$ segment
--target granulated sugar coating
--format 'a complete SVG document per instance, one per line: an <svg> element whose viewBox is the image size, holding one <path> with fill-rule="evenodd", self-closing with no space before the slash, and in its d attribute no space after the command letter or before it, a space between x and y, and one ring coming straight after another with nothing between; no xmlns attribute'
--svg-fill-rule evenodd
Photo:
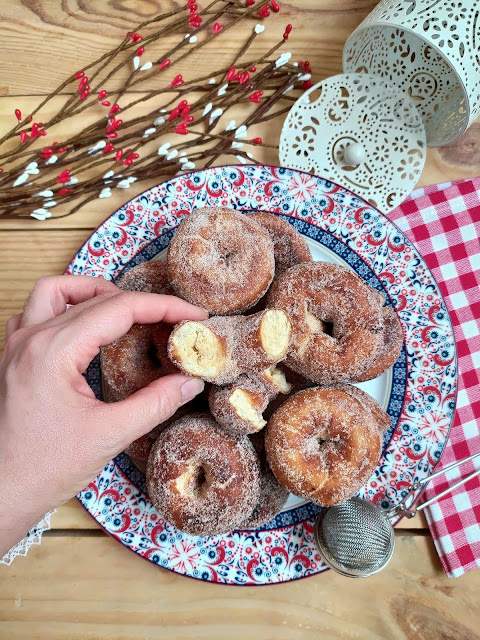
<svg viewBox="0 0 480 640"><path fill-rule="evenodd" d="M403 333L400 321L394 309L390 307L383 307L382 311L384 323L383 336L383 344L379 353L373 363L369 368L352 381L355 382L362 382L376 378L393 365L399 357L403 343Z"/></svg>
<svg viewBox="0 0 480 640"><path fill-rule="evenodd" d="M149 496L159 513L181 530L192 535L203 536L225 533L236 529L248 514L252 513L260 494L260 475L259 462L252 445L247 437L235 438L222 431L211 417L205 414L193 414L183 418L168 427L155 442L148 460L146 477Z"/></svg>
<svg viewBox="0 0 480 640"><path fill-rule="evenodd" d="M185 373L219 385L228 384L236 380L241 373L260 372L270 366L286 358L291 336L291 322L283 310L269 309L250 316L215 316L203 321L185 321L176 325L170 337L168 345L168 354L173 363Z"/></svg>
<svg viewBox="0 0 480 640"><path fill-rule="evenodd" d="M159 377L173 373L178 373L178 369L172 364L167 354L167 344L172 326L161 323L148 325L133 325L126 334L112 343L101 348L100 355L100 363L104 395L107 402L115 402L126 398Z"/></svg>
<svg viewBox="0 0 480 640"><path fill-rule="evenodd" d="M126 291L137 291L168 295L174 295L174 291L168 279L168 273L166 261L152 260L152 261L140 264L134 267L121 277L119 281L116 283L119 288Z"/></svg>
<svg viewBox="0 0 480 640"><path fill-rule="evenodd" d="M209 407L213 416L222 429L233 435L245 435L261 430L267 422L263 419L262 414L268 403L268 396L264 386L256 376L243 374L238 377L234 383L221 387L213 385L209 395Z"/></svg>
<svg viewBox="0 0 480 640"><path fill-rule="evenodd" d="M306 262L311 262L312 258L310 250L302 235L288 222L272 214L264 212L256 212L247 215L267 230L274 244L275 268L275 278L277 278L292 266Z"/></svg>
<svg viewBox="0 0 480 640"><path fill-rule="evenodd" d="M292 267L273 283L268 296L267 306L285 310L291 319L293 331L291 344L286 364L294 370L315 382L328 384L338 381L346 382L356 378L372 364L382 348L384 323L378 295L348 268L325 262L310 262Z"/></svg>
<svg viewBox="0 0 480 640"><path fill-rule="evenodd" d="M282 399L280 404L292 390L292 386L287 380L284 368L273 365L261 372L241 374L233 383L222 387L212 386L209 396L209 408L214 418L221 427L233 435L239 435L252 434L262 429L267 422L263 414L272 401L280 394Z"/></svg>
<svg viewBox="0 0 480 640"><path fill-rule="evenodd" d="M345 393L342 389L317 387L300 392L286 400L273 415L268 424L265 442L268 462L277 479L294 493L323 506L337 504L354 495L373 473L381 453L381 439L378 427L370 412L350 394Z"/></svg>
<svg viewBox="0 0 480 640"><path fill-rule="evenodd" d="M288 391L284 391L271 398L267 407L263 415L267 422L273 414L286 399L301 390L306 389L308 385L312 386L308 379L289 368L283 362L276 366L276 369L280 371L283 376L288 387Z"/></svg>
<svg viewBox="0 0 480 640"><path fill-rule="evenodd" d="M240 313L252 307L266 292L273 278L275 265L273 244L267 232L253 220L233 210L219 207L197 209L183 220L169 245L167 261L169 278L177 294L184 299L203 308L215 315L226 315Z"/></svg>
<svg viewBox="0 0 480 640"><path fill-rule="evenodd" d="M260 497L251 515L242 522L238 529L253 529L264 524L277 515L285 504L289 495L288 489L281 484L276 478L269 467L266 457L264 437L264 431L248 436L254 447L260 462Z"/></svg>
<svg viewBox="0 0 480 640"><path fill-rule="evenodd" d="M167 344L171 329L169 325L160 323L152 325L133 325L129 332L109 345L101 348L100 359L104 396L107 402L120 401L159 377L172 373L178 373L178 369L172 364L167 355ZM136 266L126 273L117 284L121 290L136 291L169 295L173 294L173 290L168 281L166 262L150 261Z"/></svg>
<svg viewBox="0 0 480 640"><path fill-rule="evenodd" d="M161 433L171 424L186 415L195 411L195 402L191 401L186 404L181 406L172 416L157 426L151 431L137 439L126 447L125 452L137 463L142 462L146 463L153 445ZM145 468L141 469L145 472Z"/></svg>
<svg viewBox="0 0 480 640"><path fill-rule="evenodd" d="M370 413L377 424L379 431L382 433L391 427L391 419L388 414L384 411L380 405L372 396L355 386L348 384L344 384L342 385L336 385L336 388L340 389L353 397L361 403L366 410Z"/></svg>

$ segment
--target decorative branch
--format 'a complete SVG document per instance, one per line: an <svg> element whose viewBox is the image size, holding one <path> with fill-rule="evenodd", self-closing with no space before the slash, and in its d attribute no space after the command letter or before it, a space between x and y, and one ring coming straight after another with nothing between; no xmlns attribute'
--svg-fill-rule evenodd
<svg viewBox="0 0 480 640"><path fill-rule="evenodd" d="M2 193L0 216L7 219L31 216L40 220L52 217L52 210L56 211L55 219L71 215L96 198L110 197L114 188L127 189L135 182L155 176L162 178L212 165L222 154L233 155L240 163L255 162L253 152L256 147L278 148L278 144L264 143L260 137L248 139L248 127L277 117L287 112L293 96L284 94L292 90L309 87L311 70L308 62L290 63L290 53L284 53L277 57L277 51L288 39L292 27L287 25L282 40L260 57L246 59L253 41L264 31L263 19L280 8L275 0L212 0L202 11L195 0L188 0L185 6L146 21L127 34L119 45L67 79L24 118L19 110L15 109L16 125L0 139L0 186ZM256 23L246 41L234 54L230 63L207 72L199 78L187 80L171 71L179 61L201 56L200 49L223 37L228 30L250 17ZM70 120L69 127L75 131L83 120L85 111L99 114L97 119L63 141L40 147L43 137L54 139L55 128ZM33 120L51 100L72 84L77 89L45 124ZM178 42L168 51L147 61L147 53L154 42L179 34ZM127 64L132 71L121 88L112 93L107 90L107 82L114 80ZM169 86L146 90L144 96L137 97L127 92L135 86L136 92L150 80L150 85L157 79L168 78ZM155 107L147 115L126 117L137 105L154 100ZM249 113L238 123L227 113L239 104L249 105ZM20 143L12 149L5 150L6 143L18 137ZM144 37L139 32L153 25L158 28Z"/></svg>

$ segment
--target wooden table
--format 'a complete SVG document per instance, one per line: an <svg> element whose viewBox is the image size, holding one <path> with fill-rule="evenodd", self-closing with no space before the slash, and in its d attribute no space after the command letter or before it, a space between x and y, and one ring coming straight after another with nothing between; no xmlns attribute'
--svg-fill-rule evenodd
<svg viewBox="0 0 480 640"><path fill-rule="evenodd" d="M365 640L404 639L419 640L450 639L479 640L478 594L480 587L480 571L455 580L445 578L423 517L402 524L396 532L397 552L387 569L365 581L347 580L331 572L299 582L270 587L232 588L198 582L161 570L133 555L109 538L73 499L57 511L52 520L52 530L44 534L41 546L33 547L26 557L17 558L9 568L0 565L0 639L43 639L204 638L349 639ZM110 3L100 0L73 1L43 0L33 3L16 0L0 6L3 21L0 72L0 131L11 127L15 107L26 112L71 73L118 42L133 25L174 3L169 0ZM90 232L126 198L123 191L68 218L48 221L0 221L0 325L19 310L38 276L62 272L72 255ZM282 4L281 17L268 21L261 45L264 49L278 40L287 21L295 27L289 43L295 59L308 57L314 70L313 81L341 72L341 52L346 38L375 5L373 0L299 0ZM480 123L475 124L452 148L429 149L427 161L420 185L480 175L479 142ZM129 191L129 197L149 186L144 183ZM275 155L265 151L262 161L275 162ZM194 75L186 65L177 72ZM241 29L230 37L241 39Z"/></svg>

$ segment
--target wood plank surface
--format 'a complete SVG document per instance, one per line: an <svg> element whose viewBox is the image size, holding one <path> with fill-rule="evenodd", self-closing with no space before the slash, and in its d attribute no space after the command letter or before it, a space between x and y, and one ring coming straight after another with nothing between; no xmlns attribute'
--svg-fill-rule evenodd
<svg viewBox="0 0 480 640"><path fill-rule="evenodd" d="M27 557L16 559L10 568L0 567L0 637L10 640L112 640L172 638L180 639L245 640L252 638L269 640L480 640L478 606L478 574L474 572L456 580L450 580L443 574L430 539L425 536L396 536L397 549L393 559L384 571L365 580L347 579L332 572L283 585L249 588L220 586L196 581L167 572L123 550L117 542L107 537L45 537L40 546L32 548Z"/></svg>
<svg viewBox="0 0 480 640"><path fill-rule="evenodd" d="M0 6L3 54L0 63L0 90L2 95L42 95L54 90L71 73L80 69L117 45L133 27L161 12L170 11L185 4L171 0L144 0L136 2L100 2L96 0L69 0L67 4L52 0L44 0L40 2L2 2ZM265 20L266 30L252 47L252 54L262 54L268 45L280 40L286 24L291 23L294 29L289 41L291 53L305 55L307 42L309 59L315 59L317 77L321 79L341 72L343 45L350 34L377 3L373 0L295 0L290 2L280 2L281 10L278 18ZM206 51L201 63L204 67L230 57L233 50L243 44L256 21L251 20L229 31L228 37L219 39L216 47ZM178 40L178 36L164 37L161 44L155 43L148 48L153 60L155 52L169 50ZM175 73L182 73L186 79L194 77L199 68L188 59L180 63ZM151 86L159 86L156 78Z"/></svg>

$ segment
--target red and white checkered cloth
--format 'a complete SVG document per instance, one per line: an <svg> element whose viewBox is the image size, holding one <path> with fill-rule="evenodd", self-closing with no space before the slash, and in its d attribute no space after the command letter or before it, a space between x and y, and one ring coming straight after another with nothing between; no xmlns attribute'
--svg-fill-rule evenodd
<svg viewBox="0 0 480 640"><path fill-rule="evenodd" d="M436 185L414 191L408 199L388 215L417 248L432 272L441 290L453 324L458 360L458 392L455 416L451 432L438 469L480 451L480 178ZM457 577L470 570L480 566L480 477L478 476L426 509L426 517L444 570L451 577ZM426 490L426 498L432 497L480 467L480 460L476 459L433 480Z"/></svg>

